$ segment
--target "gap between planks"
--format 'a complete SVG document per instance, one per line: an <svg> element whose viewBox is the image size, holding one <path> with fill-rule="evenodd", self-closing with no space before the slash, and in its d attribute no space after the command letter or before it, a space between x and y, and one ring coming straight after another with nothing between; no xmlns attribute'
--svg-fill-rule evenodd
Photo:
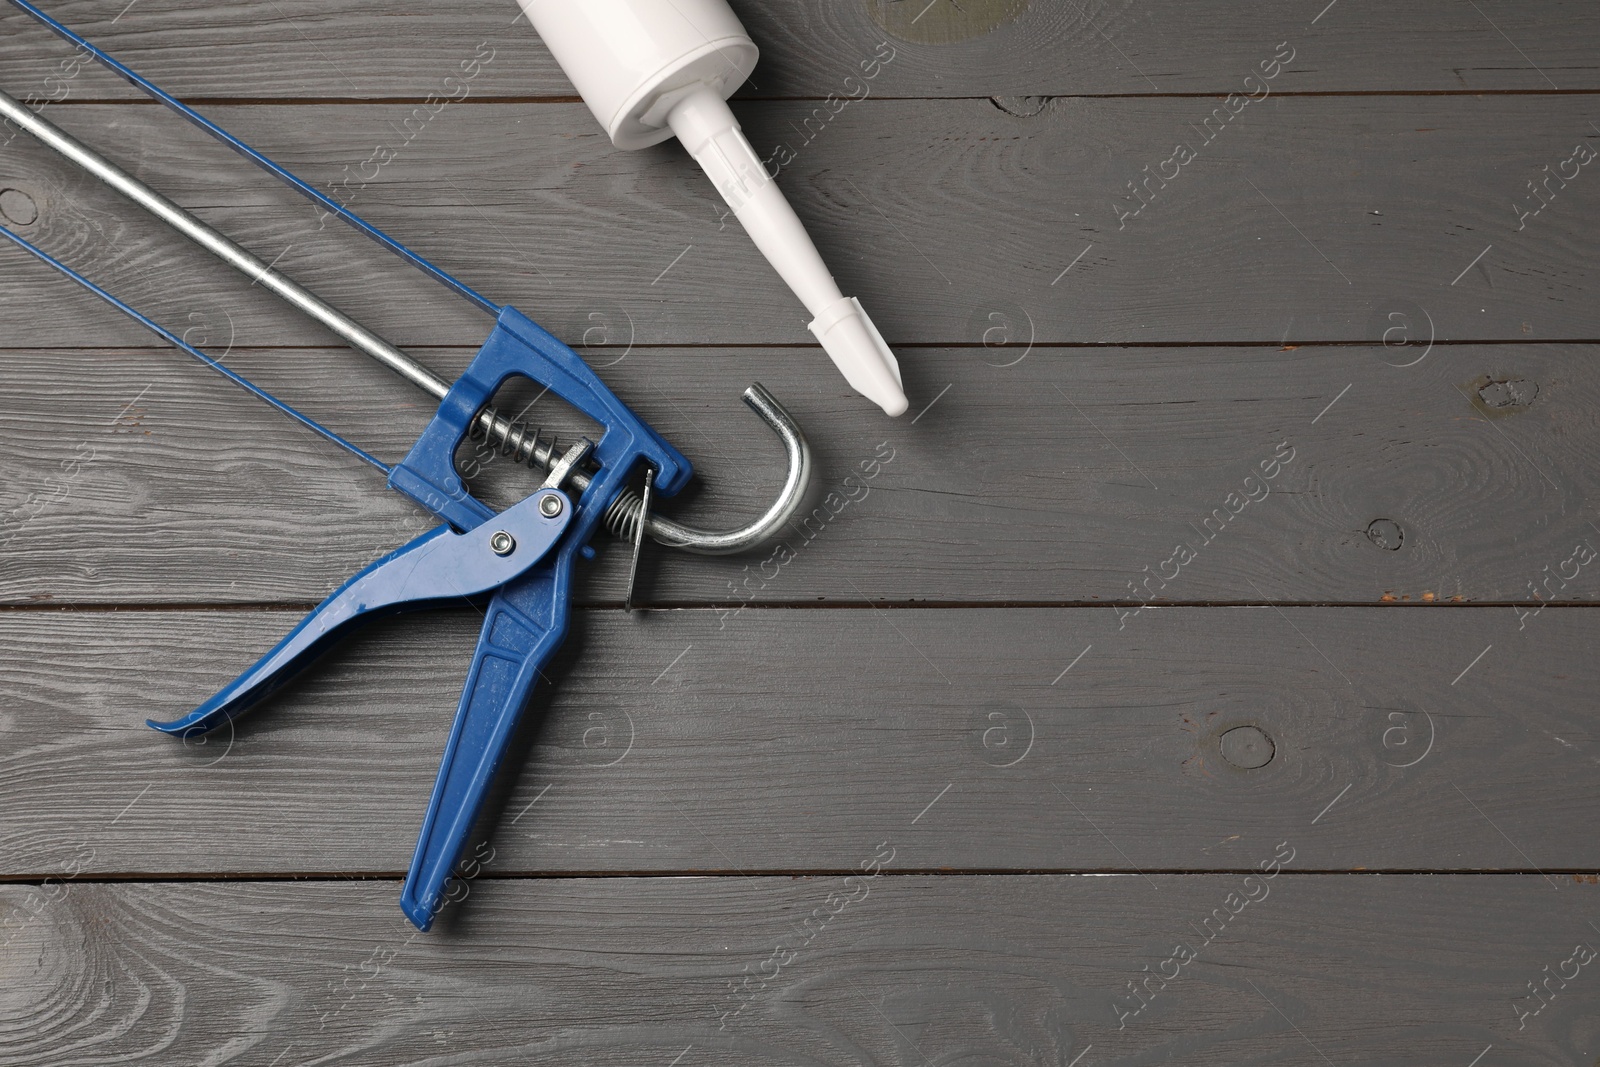
<svg viewBox="0 0 1600 1067"><path fill-rule="evenodd" d="M856 868L810 868L754 869L686 868L625 870L483 871L471 881L553 881L601 879L660 879L677 878L744 879L820 878L860 876ZM354 872L229 872L109 873L69 879L72 885L235 883L325 883L402 881L407 875L404 870ZM1255 867L1181 868L976 867L964 868L930 867L880 870L874 877L894 878L907 877L1028 877L1141 878L1149 876L1247 876L1259 873ZM1442 878L1527 877L1569 877L1577 881L1600 878L1600 868L1498 868L1470 869L1389 867L1283 869L1278 873L1292 878L1429 876ZM62 876L0 875L0 885L39 886L64 882Z"/></svg>
<svg viewBox="0 0 1600 1067"><path fill-rule="evenodd" d="M1429 347L1419 343L1387 345L1380 339L1332 340L1257 340L1241 341L1035 341L1031 350L1174 349L1246 348L1251 349L1350 348L1383 347L1393 349ZM816 351L818 345L802 342L710 342L678 343L653 342L626 347L629 351L790 349ZM1600 338L1484 339L1438 339L1431 342L1431 347L1515 347L1600 345ZM176 352L170 345L104 344L82 345L0 345L0 352L102 352ZM894 343L894 349L961 350L982 350L992 348L982 341L911 341ZM317 351L342 348L336 341L325 344L275 345L234 344L231 351L258 353ZM422 343L407 347L441 351L478 351L480 344ZM626 346L595 345L584 349L598 357Z"/></svg>
<svg viewBox="0 0 1600 1067"><path fill-rule="evenodd" d="M1600 89L1525 88L1521 89L1361 90L1286 90L1271 94L1280 97L1342 97L1517 96L1600 96ZM428 102L426 97L352 97L334 96L300 97L198 96L178 98L188 106L338 106L371 104L420 106ZM1040 94L1038 98L1046 100L1191 99L1225 99L1230 93L1215 91L1068 93ZM450 101L454 106L571 104L584 102L578 95L480 95ZM84 96L55 102L55 106L101 105L164 106L160 100ZM874 101L950 102L996 100L994 95L874 95ZM788 103L827 103L829 96L774 96L754 95L733 97L733 102Z"/></svg>
<svg viewBox="0 0 1600 1067"><path fill-rule="evenodd" d="M1495 609L1540 606L1561 609L1600 608L1600 600L1539 601L1535 600L1423 601L1212 600L1143 602L1132 600L989 601L975 600L852 600L777 602L711 602L699 601L634 603L632 611L693 611L716 612L739 608L749 611L930 610L1074 610L1144 606L1154 609L1312 608L1321 609L1397 609L1418 608ZM0 613L114 614L118 613L310 613L319 603L294 601L169 603L165 602L99 603L41 602L0 604ZM572 611L593 614L628 612L622 600L573 604Z"/></svg>

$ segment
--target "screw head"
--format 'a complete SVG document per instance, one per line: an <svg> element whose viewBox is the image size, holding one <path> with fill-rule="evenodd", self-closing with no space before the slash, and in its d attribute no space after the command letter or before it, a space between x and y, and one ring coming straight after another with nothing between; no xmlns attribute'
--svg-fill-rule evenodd
<svg viewBox="0 0 1600 1067"><path fill-rule="evenodd" d="M559 516L563 510L562 498L554 493L541 499L539 509L542 515L548 518L553 518Z"/></svg>
<svg viewBox="0 0 1600 1067"><path fill-rule="evenodd" d="M515 550L516 544L514 537L506 531L497 531L489 538L489 546L496 555L504 557L510 554Z"/></svg>

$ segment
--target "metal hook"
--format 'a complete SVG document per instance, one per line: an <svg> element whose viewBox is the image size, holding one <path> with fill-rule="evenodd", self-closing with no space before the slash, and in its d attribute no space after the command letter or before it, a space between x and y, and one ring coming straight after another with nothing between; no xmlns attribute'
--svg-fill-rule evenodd
<svg viewBox="0 0 1600 1067"><path fill-rule="evenodd" d="M810 481L812 457L805 435L791 415L761 383L754 383L742 393L742 399L781 439L787 456L787 472L778 496L766 512L745 526L725 531L710 531L680 523L657 514L645 514L644 501L631 490L618 495L604 518L608 528L626 541L635 538L637 524L643 515L644 531L660 544L703 555L734 554L758 545L784 526L802 504Z"/></svg>
<svg viewBox="0 0 1600 1067"><path fill-rule="evenodd" d="M629 488L618 494L607 508L601 522L617 538L632 543L639 541L641 518L644 532L663 545L703 555L734 554L756 546L783 527L803 502L810 480L813 459L805 435L793 417L763 385L754 382L740 397L778 436L786 451L787 471L778 495L767 511L746 526L724 531L712 531L680 523L650 511L639 493ZM562 459L554 439L522 422L510 422L490 406L479 412L472 429L476 439L486 439L501 447L502 453L531 468L549 470ZM580 493L590 485L592 471L573 466L564 479Z"/></svg>

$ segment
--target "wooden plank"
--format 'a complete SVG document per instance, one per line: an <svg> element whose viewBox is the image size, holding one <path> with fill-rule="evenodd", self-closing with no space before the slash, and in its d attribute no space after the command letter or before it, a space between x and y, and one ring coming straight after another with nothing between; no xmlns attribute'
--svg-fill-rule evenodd
<svg viewBox="0 0 1600 1067"><path fill-rule="evenodd" d="M820 96L838 92L882 40L896 50L874 90L892 96L967 96L1230 91L1279 40L1292 40L1308 59L1287 85L1298 91L1472 91L1600 88L1591 46L1600 30L1600 15L1580 0L1549 0L1482 12L1440 0L1356 13L1312 3L1267 11L1241 0L1196 7L1173 0L1065 5L1006 0L932 6L882 1L826 6L797 0L734 0L734 7L764 52L747 96ZM131 11L91 0L45 3L47 10L158 82L189 98L418 98L441 90L442 79L487 41L495 58L473 93L489 97L571 94L570 85L509 0L465 0L446 10L409 0L328 5L286 0L273 11L246 4L187 6L175 0L142 0ZM67 50L13 12L0 59L19 85L40 84L40 93L60 91L42 84ZM72 93L92 100L118 97L110 85L73 79Z"/></svg>
<svg viewBox="0 0 1600 1067"><path fill-rule="evenodd" d="M429 525L365 468L147 338L12 249L0 261L0 884L0 1063L820 1063L1588 1063L1595 1055L1595 814L1592 648L1596 420L1593 195L1582 172L1527 186L1587 154L1600 10L1572 0L1505 6L1431 0L1382 13L1319 0L1267 12L1251 4L734 0L766 55L736 109L762 152L800 145L780 178L849 291L860 293L902 353L914 414L891 424L844 388L815 350L800 311L677 149L615 153L510 2L217 5L63 1L58 13L493 296L517 303L567 339L697 464L701 477L675 515L750 515L779 475L775 444L734 398L758 377L796 410L818 450L817 510L767 552L729 561L649 556L640 614L621 614L622 553L585 574L574 631L519 735L472 851L475 878L429 936L408 928L393 905L480 619L467 608L376 625L245 720L200 744L157 736L141 720L181 714L249 663L345 575ZM410 444L432 407L26 143L15 141L0 164L0 219L390 461ZM8 92L67 96L50 114L451 377L488 324L95 71L63 74L64 50L12 12L0 45ZM1282 42L1296 57L1211 143L1199 126ZM894 46L864 101L827 112L884 39ZM1136 196L1127 186L1193 136L1200 158ZM522 387L503 399L567 435L589 431ZM502 504L531 485L497 462L481 483ZM374 180L341 186L376 146L400 149ZM452 75L466 98L418 120Z"/></svg>
<svg viewBox="0 0 1600 1067"><path fill-rule="evenodd" d="M1600 402L1590 345L1135 349L1027 349L1022 343L988 349L912 349L905 354L913 414L893 423L847 390L817 353L782 349L595 348L589 354L615 388L698 465L696 489L663 510L716 528L745 521L769 500L782 476L782 454L770 432L737 401L744 383L763 380L794 411L816 449L815 498L772 547L720 560L660 550L647 553L641 598L657 604L793 604L876 601L965 603L1226 602L1484 602L1595 601L1594 569L1570 562L1579 543L1600 544L1584 505L1595 494ZM378 474L169 349L10 351L0 372L0 595L6 602L75 604L316 602L362 566L426 529L425 514L385 488ZM346 350L233 350L227 362L392 462L402 457L432 411L425 396ZM578 585L584 603L621 603L627 555L612 545ZM479 480L493 501L517 500L537 483L501 462ZM418 351L442 376L459 373L469 351ZM559 405L543 399L526 417L570 434ZM226 321L212 316L191 327L209 338L223 351ZM535 396L528 388L503 405L514 414Z"/></svg>
<svg viewBox="0 0 1600 1067"><path fill-rule="evenodd" d="M497 1064L523 1062L763 1064L826 1063L1141 1063L1316 1065L1429 1061L1466 1064L1488 1052L1502 1062L1545 1065L1588 1063L1600 1006L1594 995L1594 887L1527 877L1296 877L1292 865L1315 861L1314 835L1303 827L1286 844L1295 858L1272 877L929 877L478 881L442 930L418 937L398 917L393 883L79 885L0 889L16 950L0 956L0 1002L19 1023L0 1034L10 1064L58 1063L88 1047L98 1057L212 1063L323 1062ZM1155 999L1118 1029L1119 996L1148 973ZM1158 976L1177 946L1195 954L1169 982ZM1527 986L1549 976L1549 1001L1535 1000ZM1260 898L1230 916L1243 892ZM1200 920L1222 931L1207 944ZM876 841L859 842L864 863Z"/></svg>
<svg viewBox="0 0 1600 1067"><path fill-rule="evenodd" d="M911 870L1095 871L1247 869L1278 841L1317 821L1317 870L1600 870L1600 845L1587 830L1600 812L1600 743L1587 710L1599 613L1549 609L1521 630L1513 609L1315 609L1270 607L1152 611L1122 627L1112 609L905 610L583 613L511 757L485 826L501 873L849 870L887 827L907 827L897 864ZM297 619L291 612L0 613L6 758L0 764L0 874L31 879L57 872L81 839L95 849L94 877L248 873L394 874L407 864L481 617L465 610L369 627L284 696L201 745L150 732L143 720L183 715L272 645Z"/></svg>
<svg viewBox="0 0 1600 1067"><path fill-rule="evenodd" d="M797 154L780 179L846 289L859 294L894 344L981 343L998 309L1015 316L1037 343L1378 341L1398 307L1427 315L1438 339L1511 341L1600 338L1600 312L1580 296L1595 284L1600 235L1589 222L1597 188L1573 156L1596 139L1581 97L1272 97L1248 107L1205 144L1201 124L1218 104L1210 99L1071 100L1021 119L982 100L862 101L807 135L808 102L753 102L741 109L746 130L765 153L786 145ZM414 108L379 105L213 108L214 116L492 296L564 328L611 307L631 315L637 344L813 343L803 310L722 208L711 186L674 145L631 154L613 151L579 104L495 104L442 111L412 137L401 128ZM322 228L310 206L155 108L57 108L62 121L141 175L399 344L475 344L482 319L336 224ZM220 269L37 147L17 141L4 160L23 232L133 301L162 310L220 299L253 344L318 344L329 338ZM10 346L63 344L59 309L75 309L71 340L86 344L141 344L139 327L65 296L61 280L14 251L5 255L3 330ZM1201 153L1164 189L1151 177L1181 141ZM376 143L400 154L362 189L360 174ZM1552 178L1545 208L1525 184L1564 167L1578 176L1561 189ZM1493 154L1482 151L1484 129L1500 131ZM1128 185L1149 180L1143 200Z"/></svg>

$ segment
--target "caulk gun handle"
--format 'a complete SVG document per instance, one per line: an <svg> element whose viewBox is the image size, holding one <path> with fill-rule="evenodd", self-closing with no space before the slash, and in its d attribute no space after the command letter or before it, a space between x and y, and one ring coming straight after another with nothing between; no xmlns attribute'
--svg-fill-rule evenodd
<svg viewBox="0 0 1600 1067"><path fill-rule="evenodd" d="M270 696L358 622L417 608L455 602L501 587L546 559L567 529L574 512L567 497L554 489L540 491L501 513L496 521L459 534L447 526L437 527L365 568L321 604L251 668L188 715L171 722L149 721L153 728L186 738L211 730ZM500 552L494 547L496 537L509 537L512 549ZM551 515L540 509L553 499L561 503Z"/></svg>
<svg viewBox="0 0 1600 1067"><path fill-rule="evenodd" d="M479 815L518 722L544 666L560 646L566 634L575 544L569 543L521 577L503 588L491 599L401 897L401 908L418 930L427 931L445 902L445 891Z"/></svg>

